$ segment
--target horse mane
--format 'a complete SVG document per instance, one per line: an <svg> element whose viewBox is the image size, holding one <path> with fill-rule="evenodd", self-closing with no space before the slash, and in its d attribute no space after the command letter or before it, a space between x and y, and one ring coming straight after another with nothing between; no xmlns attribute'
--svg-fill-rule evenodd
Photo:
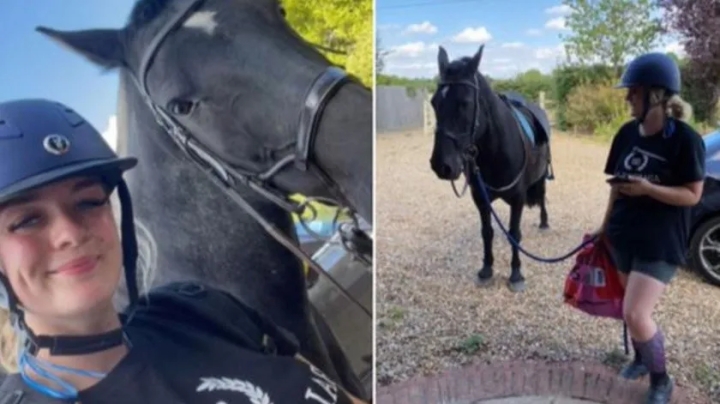
<svg viewBox="0 0 720 404"><path fill-rule="evenodd" d="M168 6L172 0L137 0L134 5L129 16L126 24L129 29L137 29L151 22L159 16Z"/></svg>

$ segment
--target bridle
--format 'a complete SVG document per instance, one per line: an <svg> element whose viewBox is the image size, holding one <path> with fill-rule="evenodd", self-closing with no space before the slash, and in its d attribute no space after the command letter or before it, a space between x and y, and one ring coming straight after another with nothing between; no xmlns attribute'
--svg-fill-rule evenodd
<svg viewBox="0 0 720 404"><path fill-rule="evenodd" d="M204 0L182 1L180 11L166 22L152 39L143 56L137 74L134 78L143 98L154 115L157 122L178 146L185 156L197 165L235 202L264 227L275 239L308 265L321 276L325 276L341 293L370 317L372 312L351 295L326 271L275 226L269 222L236 191L237 184L247 186L268 200L290 213L297 214L303 226L307 227L302 218L302 214L308 207L316 217L317 213L309 202L318 201L344 207L353 219L350 229L346 227L340 232L343 238L343 246L357 258L371 266L372 248L370 238L360 227L354 212L350 211L346 198L340 193L339 188L318 164L313 164L310 157L323 110L329 101L343 85L349 82L349 76L342 70L331 66L324 70L314 81L306 96L299 120L295 152L280 159L264 172L253 172L232 167L204 146L185 128L151 99L146 79L153 60L160 46L170 33L203 4ZM301 203L290 201L284 192L269 184L272 177L292 162L295 168L303 172L313 171L327 185L337 200L312 197Z"/></svg>
<svg viewBox="0 0 720 404"><path fill-rule="evenodd" d="M479 173L479 169L476 159L479 152L476 143L486 136L490 129L486 129L484 133L479 133L481 113L480 106L480 89L478 77L479 73L474 73L472 81L466 80L442 80L442 76L438 84L438 92L443 88L447 88L452 85L460 85L469 86L473 91L474 95L473 100L473 124L466 135L471 141L464 147L456 135L445 130L436 124L436 133L449 139L453 142L461 152L463 164L463 168L466 180L462 192L459 194L453 181L451 181L452 188L458 198L463 197L469 186L469 177L475 172ZM508 184L497 188L484 184L487 189L496 192L502 192L510 189L516 185L524 173L527 163L527 151L523 158L523 165L517 176ZM522 129L520 126L521 135L522 137Z"/></svg>

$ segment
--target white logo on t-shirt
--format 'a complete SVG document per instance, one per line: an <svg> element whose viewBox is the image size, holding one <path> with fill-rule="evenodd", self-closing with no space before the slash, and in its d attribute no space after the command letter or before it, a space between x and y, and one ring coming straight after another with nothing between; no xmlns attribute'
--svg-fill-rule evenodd
<svg viewBox="0 0 720 404"><path fill-rule="evenodd" d="M244 394L252 404L273 404L267 392L266 392L259 387L248 381L224 377L221 378L210 377L206 378L201 378L201 384L197 387L196 391L201 392L205 391L210 392L219 390L224 391L231 391ZM311 379L312 384L306 390L304 398L308 402L323 404L336 404L338 396L338 386L332 381L319 369L309 364L309 368L312 374ZM225 404L223 401L216 404Z"/></svg>
<svg viewBox="0 0 720 404"><path fill-rule="evenodd" d="M247 381L237 379L225 378L201 378L201 383L196 390L197 392L222 390L227 391L232 391L244 394L252 404L272 404L269 395L259 387Z"/></svg>
<svg viewBox="0 0 720 404"><path fill-rule="evenodd" d="M333 382L319 369L312 365L309 365L310 370L316 376L311 378L311 379L315 386L310 386L306 391L305 397L306 401L316 402L322 404L334 404L337 402L338 394L338 390L337 385ZM313 387L319 388L314 390Z"/></svg>

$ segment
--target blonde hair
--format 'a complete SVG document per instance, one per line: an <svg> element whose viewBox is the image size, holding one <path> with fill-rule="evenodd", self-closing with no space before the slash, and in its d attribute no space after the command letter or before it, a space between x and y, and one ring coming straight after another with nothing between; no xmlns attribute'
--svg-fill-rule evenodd
<svg viewBox="0 0 720 404"><path fill-rule="evenodd" d="M676 94L670 96L663 88L655 88L650 91L649 97L650 105L652 106L659 105L663 105L667 115L679 120L688 121L692 119L693 109L689 103L682 99L680 95Z"/></svg>
<svg viewBox="0 0 720 404"><path fill-rule="evenodd" d="M141 295L147 292L151 287L156 273L157 251L157 246L154 239L148 229L139 221L135 219L135 226L137 238L138 251L137 274L138 290ZM19 372L17 355L23 341L19 338L9 318L9 310L5 309L0 309L0 365L6 373L15 373ZM118 224L118 229L120 232L120 215L116 195L110 198L112 199L113 213ZM122 277L121 284L125 285L124 277ZM118 297L116 293L114 300Z"/></svg>

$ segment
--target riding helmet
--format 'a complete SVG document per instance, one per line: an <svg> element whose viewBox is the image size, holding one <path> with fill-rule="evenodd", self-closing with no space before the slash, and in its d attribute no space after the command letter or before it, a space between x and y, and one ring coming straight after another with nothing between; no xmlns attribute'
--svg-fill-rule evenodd
<svg viewBox="0 0 720 404"><path fill-rule="evenodd" d="M112 190L118 188L122 218L121 224L123 257L126 284L131 306L135 304L138 298L136 279L137 243L135 235L131 201L126 183L121 177L124 172L136 166L137 159L130 157L120 158L105 141L102 136L87 120L67 106L54 101L39 99L23 99L0 103L0 204L7 202L27 191L76 176L85 175L98 176ZM83 343L78 343L75 336L55 336L51 339L36 336L25 324L21 305L14 293L6 276L0 272L0 306L10 311L10 319L17 331L25 334L25 346L35 352L39 348L49 348L51 353L77 354L88 353L101 349L108 340L107 334L85 337Z"/></svg>
<svg viewBox="0 0 720 404"><path fill-rule="evenodd" d="M624 88L632 86L655 87L660 87L665 89L672 94L678 94L681 89L681 75L680 70L675 60L666 54L657 52L653 52L644 54L634 59L627 67L621 78L621 82L616 88Z"/></svg>

